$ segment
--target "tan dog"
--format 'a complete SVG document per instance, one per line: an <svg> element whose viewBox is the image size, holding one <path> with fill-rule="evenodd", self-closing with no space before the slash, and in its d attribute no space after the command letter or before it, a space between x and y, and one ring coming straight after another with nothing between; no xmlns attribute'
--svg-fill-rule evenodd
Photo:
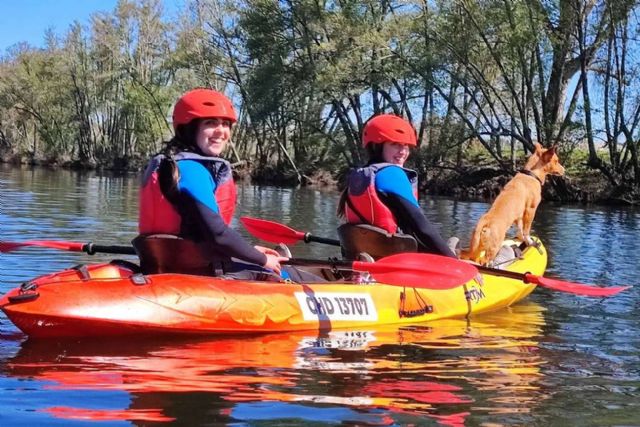
<svg viewBox="0 0 640 427"><path fill-rule="evenodd" d="M485 265L493 261L501 247L507 232L512 225L517 225L517 237L528 244L532 243L530 236L531 226L538 206L541 200L541 194L542 186L548 174L560 176L564 174L564 168L560 163L556 152L557 146L545 150L540 144L536 143L534 152L528 160L522 171L518 172L504 187L489 210L480 218L471 238L469 251L462 251L461 257Z"/></svg>

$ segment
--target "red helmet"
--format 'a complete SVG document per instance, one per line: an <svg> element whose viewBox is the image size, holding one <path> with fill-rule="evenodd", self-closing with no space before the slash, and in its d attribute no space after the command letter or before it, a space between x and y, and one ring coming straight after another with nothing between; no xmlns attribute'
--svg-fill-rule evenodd
<svg viewBox="0 0 640 427"><path fill-rule="evenodd" d="M223 93L208 89L195 89L186 93L179 99L174 107L173 114L173 123L174 131L180 125L187 124L193 120L199 118L217 118L228 119L233 123L237 122L237 117L233 106L230 100Z"/></svg>
<svg viewBox="0 0 640 427"><path fill-rule="evenodd" d="M415 130L409 122L398 116L390 114L382 114L372 118L364 125L362 140L363 146L366 147L369 143L378 144L386 142L390 142L403 144L411 146L417 146L417 139Z"/></svg>

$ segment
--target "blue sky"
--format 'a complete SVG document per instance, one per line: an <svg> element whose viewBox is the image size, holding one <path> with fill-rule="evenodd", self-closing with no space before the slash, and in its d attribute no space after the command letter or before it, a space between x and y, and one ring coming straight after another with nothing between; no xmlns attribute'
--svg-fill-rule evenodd
<svg viewBox="0 0 640 427"><path fill-rule="evenodd" d="M42 46L46 28L52 28L56 34L60 35L64 34L72 23L77 20L83 24L87 24L91 15L96 12L113 10L118 0L0 0L0 50L4 51L9 47L19 42L25 41L34 46Z"/></svg>
<svg viewBox="0 0 640 427"><path fill-rule="evenodd" d="M103 11L108 12L114 10L117 0L0 0L0 54L9 47L19 42L27 42L33 46L38 47L43 46L44 36L46 28L52 28L57 35L64 35L71 24L76 20L86 25L89 21L92 14ZM176 4L183 2L172 0L164 0L165 12L171 12L178 8Z"/></svg>

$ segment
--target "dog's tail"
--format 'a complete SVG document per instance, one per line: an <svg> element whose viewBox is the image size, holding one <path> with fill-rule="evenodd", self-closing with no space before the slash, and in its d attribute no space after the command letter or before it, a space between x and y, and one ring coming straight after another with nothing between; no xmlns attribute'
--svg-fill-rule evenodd
<svg viewBox="0 0 640 427"><path fill-rule="evenodd" d="M460 258L467 259L471 260L475 262L479 262L482 255L483 242L483 238L488 231L488 227L484 224L484 218L481 218L475 228L470 241L470 245L468 250L461 251Z"/></svg>

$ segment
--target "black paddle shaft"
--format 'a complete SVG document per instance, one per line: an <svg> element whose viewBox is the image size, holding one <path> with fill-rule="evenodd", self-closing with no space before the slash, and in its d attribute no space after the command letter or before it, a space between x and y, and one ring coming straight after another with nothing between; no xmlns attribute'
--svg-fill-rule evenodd
<svg viewBox="0 0 640 427"><path fill-rule="evenodd" d="M341 244L339 240L328 238L313 235L309 233L305 233L304 238L304 242L306 243L313 242L331 245L336 246L341 246Z"/></svg>
<svg viewBox="0 0 640 427"><path fill-rule="evenodd" d="M136 255L134 248L130 246L108 245L97 245L92 243L88 243L82 246L82 251L90 255L93 255L97 253L117 254L128 255Z"/></svg>
<svg viewBox="0 0 640 427"><path fill-rule="evenodd" d="M318 267L342 268L351 269L353 265L353 261L341 260L335 258L331 258L324 260L315 259L297 258L292 258L288 260L281 263L281 264L297 266Z"/></svg>

